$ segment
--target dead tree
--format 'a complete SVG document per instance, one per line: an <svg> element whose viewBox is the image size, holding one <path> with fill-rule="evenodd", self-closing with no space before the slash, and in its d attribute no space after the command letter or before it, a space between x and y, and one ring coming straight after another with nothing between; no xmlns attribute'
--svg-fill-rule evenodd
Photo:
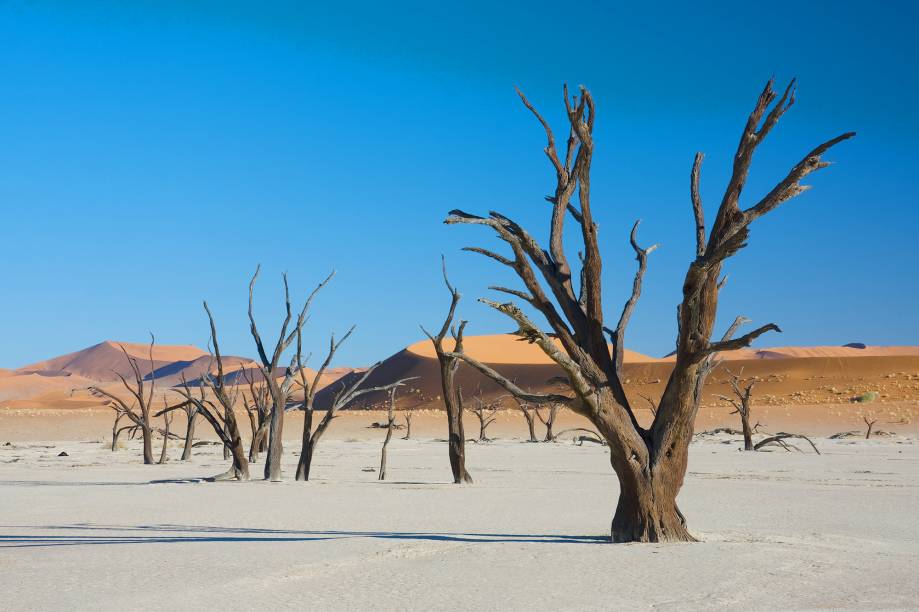
<svg viewBox="0 0 919 612"><path fill-rule="evenodd" d="M150 333L151 339L149 347L150 380L148 384L141 372L140 367L136 358L128 354L124 347L120 347L126 358L130 367L134 378L132 386L121 373L114 371L124 386L134 399L130 405L119 397L99 387L89 387L92 394L104 396L113 401L112 405L117 414L116 421L123 416L128 418L134 425L122 429L131 429L135 428L141 432L143 441L143 462L148 465L154 463L152 444L153 428L151 424L151 406L155 389L155 370L153 356L154 336ZM117 438L117 432L113 437L113 449Z"/></svg>
<svg viewBox="0 0 919 612"><path fill-rule="evenodd" d="M248 386L250 394L248 399L243 393L244 406L250 419L251 439L248 459L250 464L258 462L259 453L265 451L267 446L267 437L271 411L271 400L270 393L267 383L257 384L249 370L243 369L243 377Z"/></svg>
<svg viewBox="0 0 919 612"><path fill-rule="evenodd" d="M460 321L459 326L452 326L457 305L461 298L460 294L450 283L447 276L445 260L442 256L442 269L444 281L451 296L451 302L446 319L438 333L432 336L422 325L421 329L433 344L440 368L443 400L447 416L448 426L448 453L455 485L465 483L472 484L473 480L465 465L465 436L463 422L463 412L455 381L455 375L459 364L457 356L463 352L463 334L467 321ZM452 335L454 341L453 352L447 351L443 344L448 332Z"/></svg>
<svg viewBox="0 0 919 612"><path fill-rule="evenodd" d="M541 414L539 405L536 405L535 410L536 415L546 428L546 432L544 440L546 442L555 442L554 426L560 406L559 404L554 404L549 404L547 414L545 417Z"/></svg>
<svg viewBox="0 0 919 612"><path fill-rule="evenodd" d="M776 445L781 447L790 452L793 449L802 452L799 448L792 445L785 440L790 438L797 439L802 439L808 442L817 455L821 454L811 439L801 434L780 432L775 435L768 437L755 444L754 450L758 451L767 446Z"/></svg>
<svg viewBox="0 0 919 612"><path fill-rule="evenodd" d="M403 417L405 421L406 433L402 439L407 440L411 439L411 429L414 410L414 406L403 408Z"/></svg>
<svg viewBox="0 0 919 612"><path fill-rule="evenodd" d="M686 473L688 454L708 357L718 352L749 346L754 339L771 330L781 331L771 323L735 339L712 342L723 263L747 244L750 224L808 188L800 183L807 175L828 165L822 157L832 146L855 135L847 132L812 149L762 200L741 209L740 200L754 152L794 102L794 80L780 98L768 82L745 125L734 157L733 170L707 238L699 182L703 154L696 154L690 175L690 192L695 223L695 249L682 286L683 294L677 313L676 359L651 426L641 427L623 388L621 370L626 328L639 296L650 249L638 246L635 223L630 239L638 264L630 295L614 328L605 327L601 285L602 259L590 198L590 173L594 144L595 104L590 92L582 87L579 96L570 97L565 87L564 100L570 129L565 154L560 157L551 127L521 92L519 97L544 128L548 142L545 151L556 176L554 194L547 198L551 205L548 249L544 249L530 233L506 216L492 211L486 218L457 210L451 211L445 223L483 225L491 228L512 250L510 257L482 248L470 248L514 270L526 289L492 288L525 301L548 321L552 336L543 331L515 304L481 300L517 322L519 335L536 344L562 369L570 389L565 395L527 393L498 372L458 350L451 352L525 401L547 404L557 402L590 420L610 446L610 461L619 481L619 499L610 528L613 542L693 541L676 501ZM572 271L563 245L564 223L570 215L581 237L583 257L580 272Z"/></svg>
<svg viewBox="0 0 919 612"><path fill-rule="evenodd" d="M129 432L132 439L138 430L138 426L134 424L119 427L120 420L125 416L125 412L114 402L109 402L108 406L114 409L116 415L113 423L112 432L112 438L111 451L116 452L119 438L122 432L127 431Z"/></svg>
<svg viewBox="0 0 919 612"><path fill-rule="evenodd" d="M158 464L164 464L167 459L167 454L168 442L170 435L170 427L173 417L172 412L163 413L164 425L163 441ZM164 395L164 403L168 403L167 399Z"/></svg>
<svg viewBox="0 0 919 612"><path fill-rule="evenodd" d="M181 460L186 461L191 458L198 413L197 405L192 402L184 402L183 409L186 415L186 431L184 445Z"/></svg>
<svg viewBox="0 0 919 612"><path fill-rule="evenodd" d="M392 387L389 391L389 401L387 415L387 430L381 450L381 460L378 479L381 481L385 480L387 461L387 448L393 433L395 422L395 399L396 387Z"/></svg>
<svg viewBox="0 0 919 612"><path fill-rule="evenodd" d="M234 478L238 480L249 480L250 476L248 462L235 413L235 407L237 403L238 386L227 385L217 334L216 324L206 301L202 305L209 319L210 333L210 344L213 349L213 360L216 366L216 376L212 374L210 365L199 380L199 395L195 396L191 391L187 382L183 376L183 384L180 392L187 401L195 404L199 413L208 421L223 444L224 449L228 449L232 463L230 469L225 473L214 477L215 481ZM205 388L215 399L209 399L204 392Z"/></svg>
<svg viewBox="0 0 919 612"><path fill-rule="evenodd" d="M484 400L480 390L473 398L474 402L473 408L469 409L477 418L479 422L479 434L477 442L488 442L492 440L487 437L486 431L489 426L495 422L497 414L501 407L502 397L489 402ZM461 400L463 404L461 389L459 393Z"/></svg>
<svg viewBox="0 0 919 612"><path fill-rule="evenodd" d="M754 445L752 440L753 430L750 425L751 399L752 390L756 382L754 377L746 386L742 386L740 376L728 371L731 377L729 383L736 398L720 395L717 397L730 403L735 408L730 414L739 414L741 420L745 451L754 451Z"/></svg>
<svg viewBox="0 0 919 612"><path fill-rule="evenodd" d="M337 382L339 389L314 432L312 426L314 408L313 403L320 379L338 349L354 330L353 326L337 343L332 335L328 354L324 362L313 378L312 383L307 380L302 361L302 343L301 334L297 330L297 345L295 357L301 385L304 390L304 400L301 408L304 412L304 426L301 453L296 476L297 480L309 481L312 462L319 442L340 410L346 407L359 397L370 393L390 391L415 378L406 378L381 386L360 388L382 362L376 362L358 377L348 382L342 380Z"/></svg>
<svg viewBox="0 0 919 612"><path fill-rule="evenodd" d="M529 435L529 442L538 442L535 431L535 424L536 416L537 414L542 422L542 416L538 414L538 410L531 404L525 401L515 398L517 404L527 423Z"/></svg>
<svg viewBox="0 0 919 612"><path fill-rule="evenodd" d="M260 265L251 279L249 287L249 310L250 330L256 345L260 360L260 369L267 385L272 402L268 439L268 450L264 473L265 479L274 482L280 481L282 477L281 461L283 452L283 436L284 414L296 373L295 362L297 356L293 357L281 382L275 377L275 372L282 356L302 330L313 298L334 276L334 272L328 275L313 291L307 299L294 324L294 328L288 332L292 318L292 310L287 275L283 275L286 314L281 327L279 337L270 356L266 351L255 321L253 309L253 299L254 287L260 272Z"/></svg>
<svg viewBox="0 0 919 612"><path fill-rule="evenodd" d="M863 415L863 419L867 426L867 429L865 439L870 439L874 426L877 421L877 418L870 419L868 415Z"/></svg>

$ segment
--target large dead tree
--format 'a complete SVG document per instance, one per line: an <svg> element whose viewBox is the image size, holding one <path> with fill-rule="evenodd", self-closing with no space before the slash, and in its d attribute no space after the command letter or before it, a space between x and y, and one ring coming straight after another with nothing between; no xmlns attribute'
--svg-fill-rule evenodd
<svg viewBox="0 0 919 612"><path fill-rule="evenodd" d="M123 417L127 417L132 425L121 429L113 428L113 450L118 435L123 429L135 429L141 431L143 443L143 464L154 464L152 445L153 427L151 423L151 414L155 384L155 369L153 357L153 349L155 342L154 336L150 334L151 338L149 349L150 378L147 382L142 374L137 358L129 354L122 345L120 347L129 365L134 379L132 385L119 371L113 371L133 398L130 403L111 393L99 387L90 387L91 394L103 396L111 400L112 406L116 413L116 424Z"/></svg>
<svg viewBox="0 0 919 612"><path fill-rule="evenodd" d="M553 335L544 332L515 304L481 300L517 322L519 335L538 345L563 371L570 393L528 393L488 366L456 349L449 356L459 357L524 401L547 404L559 403L590 420L609 445L611 463L619 482L619 498L611 526L611 540L621 542L693 541L676 501L687 469L688 449L699 404L699 394L707 358L716 352L748 346L757 337L778 327L771 323L734 339L712 342L717 309L720 276L724 262L746 245L751 223L807 189L800 180L829 164L821 159L826 150L855 134L847 132L812 149L771 191L754 204L743 209L739 201L755 151L795 101L793 80L780 97L768 82L745 125L734 159L732 174L707 236L699 184L703 154L696 154L690 175L690 193L694 217L695 249L683 283L683 297L677 312L678 325L675 363L650 427L641 427L623 388L621 371L626 328L639 297L650 248L641 248L636 239L637 222L629 239L639 261L630 295L614 328L605 326L601 280L602 264L597 227L591 206L590 173L594 146L595 104L590 92L582 87L574 98L564 88L564 100L569 126L566 151L560 156L551 127L521 92L519 97L544 128L548 141L545 151L556 176L555 192L547 198L551 205L548 249L543 249L528 231L497 211L484 218L458 210L451 211L445 223L483 225L491 228L513 251L510 257L482 248L470 248L512 269L523 282L524 290L493 286L495 290L518 297L547 319ZM581 270L573 273L564 246L564 221L572 217L583 242Z"/></svg>
<svg viewBox="0 0 919 612"><path fill-rule="evenodd" d="M279 337L271 354L267 353L255 321L253 306L254 289L260 270L260 265L251 279L249 287L249 310L250 330L256 345L260 360L260 369L268 387L272 403L269 430L268 452L264 470L264 478L273 482L281 481L282 475L281 461L283 452L283 435L284 415L297 370L295 366L297 355L293 356L284 376L280 381L274 375L283 354L300 334L305 323L310 306L317 293L331 280L335 273L331 273L314 289L305 302L291 330L289 328L293 317L287 275L283 275L286 314L281 327Z"/></svg>
<svg viewBox="0 0 919 612"><path fill-rule="evenodd" d="M734 407L734 411L730 414L738 414L741 420L745 451L754 451L754 446L752 438L754 428L750 424L750 420L752 397L752 391L756 381L755 378L751 378L748 384L744 385L739 375L736 375L729 371L730 377L729 382L735 397L730 397L719 394L719 398L728 402Z"/></svg>
<svg viewBox="0 0 919 612"><path fill-rule="evenodd" d="M300 385L304 392L304 399L300 408L304 411L304 423L301 452L296 475L296 480L309 481L312 463L319 442L340 410L345 408L358 398L367 394L379 392L391 392L413 378L406 378L384 385L372 387L362 387L382 362L378 361L358 376L349 381L341 380L334 383L338 388L327 410L314 431L312 427L314 412L314 400L321 377L329 365L338 349L350 336L355 328L353 327L338 341L332 336L327 357L315 374L311 383L307 378L306 371L302 361L302 339L299 330L297 334L297 342L295 356Z"/></svg>
<svg viewBox="0 0 919 612"><path fill-rule="evenodd" d="M455 380L455 375L459 365L458 357L463 351L463 334L467 321L461 321L457 327L453 325L457 305L462 295L450 284L446 271L445 260L442 256L442 269L444 281L451 296L451 303L444 323L436 335L432 335L422 325L421 329L433 344L440 368L443 400L447 416L448 428L448 451L451 468L455 484L474 483L465 465L465 436L463 422L463 412ZM447 351L443 345L448 332L452 335L454 343L453 351Z"/></svg>

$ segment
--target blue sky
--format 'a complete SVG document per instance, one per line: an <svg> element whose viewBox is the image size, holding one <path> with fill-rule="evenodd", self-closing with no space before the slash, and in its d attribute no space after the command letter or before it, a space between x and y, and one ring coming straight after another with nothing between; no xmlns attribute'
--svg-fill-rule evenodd
<svg viewBox="0 0 919 612"><path fill-rule="evenodd" d="M657 356L672 351L681 282L694 245L687 177L695 150L706 152L702 192L711 216L723 190L740 130L766 79L799 77L798 101L758 153L746 192L747 203L770 188L809 148L845 130L859 133L828 155L837 164L811 178L814 189L753 226L750 245L730 262L719 314L723 322L743 313L759 324L775 320L786 332L760 344L919 344L916 320L919 204L916 3L777 2L765 9L738 3L660 3L644 8L608 3L429 3L41 2L0 3L0 190L5 273L0 366L14 367L109 339L142 341L151 329L161 343L205 343L208 329L200 301L207 297L217 318L225 352L254 355L246 321L246 284L257 263L264 268L256 299L262 333L273 337L282 315L280 274L288 270L294 296L301 299L333 267L339 274L318 300L306 336L318 353L330 332L359 327L337 362L365 365L421 338L418 326L441 322L448 299L439 277L439 255L446 254L452 279L465 295L460 311L473 334L509 331L511 323L475 302L489 284L512 282L507 272L459 248L466 244L497 245L483 228L442 226L446 211L458 207L477 214L498 209L544 237L547 207L542 201L554 178L541 151L545 137L513 93L517 83L562 132L561 83L588 85L598 105L592 189L604 253L607 317L617 317L635 269L626 236L635 218L642 218L641 241L664 245L651 258L646 287L628 338L628 347Z"/></svg>

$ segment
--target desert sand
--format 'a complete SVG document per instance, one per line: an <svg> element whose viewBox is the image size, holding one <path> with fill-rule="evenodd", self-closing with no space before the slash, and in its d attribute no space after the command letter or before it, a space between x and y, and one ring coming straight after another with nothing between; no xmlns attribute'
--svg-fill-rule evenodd
<svg viewBox="0 0 919 612"><path fill-rule="evenodd" d="M816 440L822 455L784 451L743 453L736 438L702 437L691 446L690 469L679 502L701 544L604 544L618 488L603 447L565 443L530 444L513 438L466 446L474 486L451 485L445 445L431 429L411 441L397 439L390 445L389 481L376 481L381 431L366 429L367 413L353 413L321 446L312 482L200 482L226 467L216 446L201 446L191 461L141 466L137 442L112 454L103 441L19 443L0 447L0 581L5 609L60 610L91 607L100 610L230 609L386 609L437 610L467 608L594 610L653 608L684 610L723 607L738 609L907 609L915 606L919 593L914 571L919 563L919 524L913 518L919 502L919 448L914 437L903 436L873 440ZM289 446L285 471L291 476L296 458Z"/></svg>
<svg viewBox="0 0 919 612"><path fill-rule="evenodd" d="M125 364L118 343L106 342L67 356L0 373L0 584L4 597L0 610L223 608L429 610L467 608L597 610L638 608L704 609L716 606L749 609L904 609L914 607L919 591L913 575L919 563L919 524L913 518L919 502L919 352L916 347L790 347L728 353L706 387L680 504L698 544L606 544L618 489L605 446L574 443L570 432L555 443L527 443L525 421L515 405L507 402L488 431L491 442L477 442L478 420L466 414L467 460L475 485L451 485L436 363L427 343L416 343L386 359L367 384L420 376L399 394L399 408L413 408L413 440L403 440L400 429L390 446L387 481L376 480L384 416L375 397L338 416L319 448L310 483L292 481L303 419L299 411L288 412L285 429L285 482L205 482L228 467L205 422L197 426L200 441L190 462L180 462L181 440L171 441L165 465L142 466L139 441L124 439L115 452L109 450L113 411L86 390L92 384L118 392L121 383L104 377ZM799 449L744 453L739 435L706 433L714 428L740 426L728 403L717 399L732 372L757 380L752 413L764 432L793 431L811 436L820 455L801 442ZM544 389L557 371L537 348L511 336L469 337L466 350L530 387ZM626 387L642 422L651 422L642 398L659 396L671 362L629 351L626 356ZM209 355L194 347L161 347L143 372L165 390L179 378L211 367ZM458 379L468 393L494 397L498 391L462 367ZM326 397L359 369L339 368L326 374ZM589 426L584 418L562 410L554 430ZM873 439L864 440L865 416L877 420ZM253 368L249 358L233 357L237 374ZM130 354L146 355L146 345L125 345ZM868 403L853 401L869 390L877 395ZM850 438L830 439L831 433L855 431ZM172 431L183 434L181 418Z"/></svg>

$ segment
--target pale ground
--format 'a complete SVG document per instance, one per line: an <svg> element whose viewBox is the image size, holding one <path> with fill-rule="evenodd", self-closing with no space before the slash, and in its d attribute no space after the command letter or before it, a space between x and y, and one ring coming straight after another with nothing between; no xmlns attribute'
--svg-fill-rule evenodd
<svg viewBox="0 0 919 612"><path fill-rule="evenodd" d="M207 483L193 480L223 471L226 465L215 446L201 446L191 463L172 461L162 466L141 466L137 442L113 454L99 441L14 443L0 447L0 610L299 609L612 609L663 608L807 609L820 608L907 609L919 604L919 445L914 437L842 441L816 440L824 455L776 452L742 453L736 440L710 439L694 443L680 505L700 543L672 545L616 545L604 543L615 501L616 484L603 447L567 443L531 444L507 437L489 444L467 444L468 464L477 484L469 486L450 485L446 449L430 430L411 442L395 439L390 447L389 481L376 481L381 431L344 426L321 443L311 483ZM293 477L295 444L287 444L286 477Z"/></svg>

